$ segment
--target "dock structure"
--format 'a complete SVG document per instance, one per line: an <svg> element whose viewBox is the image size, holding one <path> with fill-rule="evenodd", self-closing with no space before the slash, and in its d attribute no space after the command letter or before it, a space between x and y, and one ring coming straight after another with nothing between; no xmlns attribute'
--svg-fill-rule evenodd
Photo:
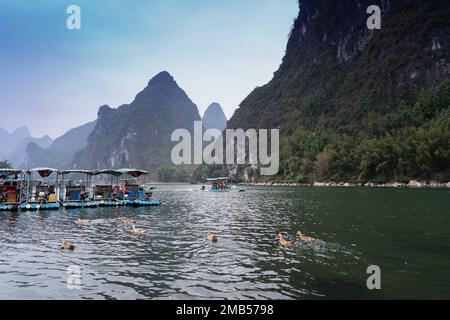
<svg viewBox="0 0 450 320"><path fill-rule="evenodd" d="M148 175L147 171L135 169L78 170L62 170L51 168L36 168L27 170L13 169L0 169L0 211L31 211L86 208L132 206L132 207L155 206L161 205L161 201L152 199L152 193L144 192L144 188L139 185L139 178L144 175Z"/></svg>

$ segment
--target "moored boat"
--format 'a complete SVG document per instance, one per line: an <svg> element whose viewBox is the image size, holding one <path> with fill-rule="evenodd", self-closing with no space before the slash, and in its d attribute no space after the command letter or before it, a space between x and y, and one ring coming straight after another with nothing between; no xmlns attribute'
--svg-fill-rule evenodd
<svg viewBox="0 0 450 320"><path fill-rule="evenodd" d="M84 208L94 208L99 206L100 202L94 199L93 190L91 186L91 183L94 172L87 170L61 170L62 180L62 190L61 194L60 201L63 207L67 209ZM80 175L85 176L84 180L78 182L70 181L66 181L66 178L70 175Z"/></svg>
<svg viewBox="0 0 450 320"><path fill-rule="evenodd" d="M48 168L38 168L24 171L25 176L26 175L24 188L22 188L22 192L24 192L24 201L20 205L20 210L57 210L62 206L58 200L58 194L59 190L58 185L58 181L60 172L56 169ZM56 176L54 181L49 181L49 176ZM36 173L41 178L37 180L33 180Z"/></svg>
<svg viewBox="0 0 450 320"><path fill-rule="evenodd" d="M119 177L124 173L119 170L114 170L102 170L93 172L93 175L97 177L102 176L110 179L110 184L96 184L94 188L94 201L98 202L98 206L103 207L113 207L122 206L126 205L126 202L119 198Z"/></svg>
<svg viewBox="0 0 450 320"><path fill-rule="evenodd" d="M0 211L8 211L21 210L26 211L57 210L62 207L66 209L127 206L139 207L146 206L161 206L161 201L152 199L152 193L139 185L139 177L148 173L142 170L129 169L93 171L85 170L60 170L49 168L37 168L29 170L0 169ZM111 177L111 184L98 184L91 188L93 178L103 175ZM86 179L76 182L65 179L71 174L86 175ZM130 176L132 179L125 179L119 182L119 176Z"/></svg>
<svg viewBox="0 0 450 320"><path fill-rule="evenodd" d="M23 171L14 169L0 169L0 211L16 211L19 209L21 200L21 186L23 179Z"/></svg>
<svg viewBox="0 0 450 320"><path fill-rule="evenodd" d="M145 192L145 188L139 184L139 178L144 175L149 173L146 171L135 169L121 169L120 171L126 176L130 176L130 179L125 178L122 182L120 195L121 199L126 202L126 205L135 207L150 206L161 206L161 201L152 199L153 193L151 192Z"/></svg>

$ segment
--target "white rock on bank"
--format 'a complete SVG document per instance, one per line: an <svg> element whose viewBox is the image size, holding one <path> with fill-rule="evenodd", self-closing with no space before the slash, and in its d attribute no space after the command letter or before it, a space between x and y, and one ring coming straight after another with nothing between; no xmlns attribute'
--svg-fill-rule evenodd
<svg viewBox="0 0 450 320"><path fill-rule="evenodd" d="M321 187L325 186L325 184L320 182L315 182L314 185L314 187Z"/></svg>
<svg viewBox="0 0 450 320"><path fill-rule="evenodd" d="M396 181L393 185L394 188L398 188L405 187L405 184L397 182Z"/></svg>
<svg viewBox="0 0 450 320"><path fill-rule="evenodd" d="M423 185L419 182L415 180L411 180L408 185L408 187L415 188L421 188L422 186Z"/></svg>

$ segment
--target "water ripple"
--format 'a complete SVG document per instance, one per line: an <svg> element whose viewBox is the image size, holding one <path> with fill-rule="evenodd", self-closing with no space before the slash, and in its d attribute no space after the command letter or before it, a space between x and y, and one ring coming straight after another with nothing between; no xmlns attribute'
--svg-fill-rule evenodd
<svg viewBox="0 0 450 320"><path fill-rule="evenodd" d="M197 191L196 187L167 187L156 194L165 204L157 208L107 208L39 213L1 213L0 221L0 298L38 299L42 298L79 299L296 299L306 298L373 297L365 288L365 267L374 260L387 261L388 254L399 259L398 251L386 249L382 256L379 248L371 248L373 237L390 241L396 234L385 228L366 224L369 216L372 222L380 218L370 213L364 216L351 200L346 202L334 195L303 189L273 189L255 188L243 193L220 194ZM305 230L310 235L322 239L311 244L297 244L291 248L281 248L275 238L277 233L285 232L287 237L293 239L296 230ZM68 266L81 267L81 290L69 290L66 285ZM146 236L133 236L130 226L119 225L117 217L128 217L137 221L138 227L146 230ZM400 288L399 275L410 275L404 265L393 268L397 277L390 280ZM65 238L76 245L75 252L61 251L58 244ZM212 229L220 239L215 245L206 241L206 231ZM87 225L78 228L74 222L79 217L93 221ZM428 283L435 283L429 279L424 279L419 288ZM450 261L441 257L445 265ZM448 293L448 286L440 289ZM393 219L384 218L391 224Z"/></svg>

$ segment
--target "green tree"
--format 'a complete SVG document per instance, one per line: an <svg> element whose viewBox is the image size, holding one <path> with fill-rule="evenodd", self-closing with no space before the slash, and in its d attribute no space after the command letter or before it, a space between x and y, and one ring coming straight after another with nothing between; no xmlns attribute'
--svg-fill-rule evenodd
<svg viewBox="0 0 450 320"><path fill-rule="evenodd" d="M4 161L0 161L0 168L12 168L12 165L6 160Z"/></svg>

